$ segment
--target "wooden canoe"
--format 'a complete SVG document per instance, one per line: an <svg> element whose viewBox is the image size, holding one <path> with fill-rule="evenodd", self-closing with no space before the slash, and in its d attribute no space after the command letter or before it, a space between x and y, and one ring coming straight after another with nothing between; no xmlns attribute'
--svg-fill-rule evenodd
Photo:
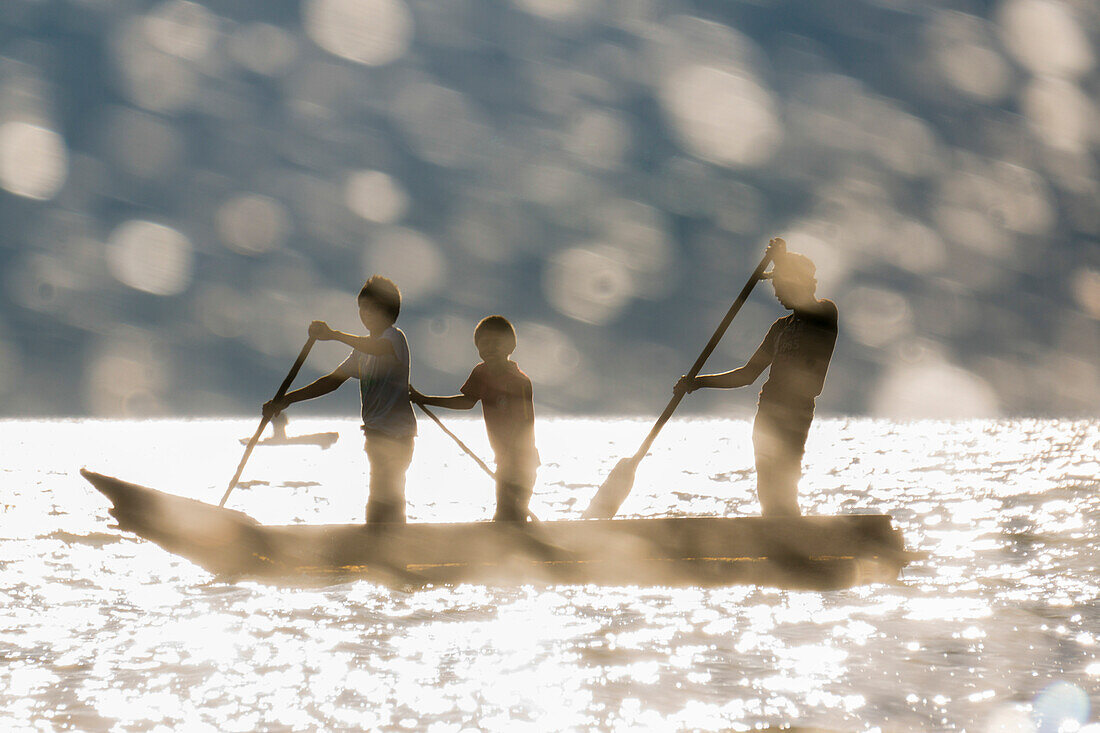
<svg viewBox="0 0 1100 733"><path fill-rule="evenodd" d="M888 515L855 515L787 518L753 517L722 518L700 517L558 521L535 523L427 523L376 525L265 526L243 513L162 492L82 469L81 474L114 503L109 513L117 519L119 528L149 540L221 577L275 581L330 580L363 577L388 584L521 583L706 586L746 583L784 587L824 589L895 580L910 557Z"/></svg>

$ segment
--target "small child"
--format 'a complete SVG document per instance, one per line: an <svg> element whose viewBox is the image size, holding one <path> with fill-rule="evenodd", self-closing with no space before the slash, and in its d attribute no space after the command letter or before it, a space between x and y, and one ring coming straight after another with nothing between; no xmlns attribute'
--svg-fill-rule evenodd
<svg viewBox="0 0 1100 733"><path fill-rule="evenodd" d="M333 372L299 389L288 393L280 400L271 400L263 406L264 414L273 417L294 403L319 397L333 391L350 378L359 379L365 448L370 466L370 479L366 517L368 523L405 522L405 475L411 462L416 424L409 397L410 352L403 332L394 325L400 312L401 297L397 286L387 278L374 274L364 285L357 297L360 319L371 335L364 337L333 330L324 321L314 321L309 328L309 335L318 341L337 340L353 348L353 352Z"/></svg>
<svg viewBox="0 0 1100 733"><path fill-rule="evenodd" d="M481 400L488 436L495 455L497 506L493 521L525 521L529 514L529 506L539 460L534 438L533 390L531 381L509 357L517 345L515 330L507 319L498 314L482 319L475 328L474 343L483 361L475 366L461 389L461 394L450 396L426 396L410 388L411 399L419 404L454 409L470 409Z"/></svg>

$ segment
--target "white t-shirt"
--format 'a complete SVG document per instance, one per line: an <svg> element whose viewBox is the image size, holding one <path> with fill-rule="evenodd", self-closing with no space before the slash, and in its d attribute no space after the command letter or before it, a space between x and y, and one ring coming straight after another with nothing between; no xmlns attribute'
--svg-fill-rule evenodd
<svg viewBox="0 0 1100 733"><path fill-rule="evenodd" d="M407 437L416 435L416 421L409 398L410 353L405 335L395 326L391 326L379 337L393 344L394 355L376 356L354 350L338 369L342 374L359 379L363 421L364 429L379 431L395 437Z"/></svg>

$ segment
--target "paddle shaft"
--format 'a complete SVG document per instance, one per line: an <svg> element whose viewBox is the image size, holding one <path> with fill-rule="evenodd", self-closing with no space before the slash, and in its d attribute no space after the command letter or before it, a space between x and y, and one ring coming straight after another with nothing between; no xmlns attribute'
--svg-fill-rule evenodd
<svg viewBox="0 0 1100 733"><path fill-rule="evenodd" d="M476 462L482 469L485 473L495 480L496 476L495 472L471 449L456 435L446 427L438 417L423 404L416 403L424 413L438 425L442 431L454 440L460 448ZM540 520L528 508L527 515L532 523L540 523Z"/></svg>
<svg viewBox="0 0 1100 733"><path fill-rule="evenodd" d="M732 321L748 298L756 284L763 276L772 259L773 249L769 248L743 288L687 374L692 380L696 377L722 338ZM638 463L648 451L660 431L671 417L680 403L685 393L677 390L632 459Z"/></svg>
<svg viewBox="0 0 1100 733"><path fill-rule="evenodd" d="M242 458L233 477L230 482L218 506L223 507L239 480L246 464L260 437L270 420L268 416L264 415L261 420L257 429L247 445ZM302 348L294 363L273 399L278 400L284 396L303 365L315 341L311 336Z"/></svg>
<svg viewBox="0 0 1100 733"><path fill-rule="evenodd" d="M440 429L455 441L461 449L475 461L482 469L485 473L495 480L495 472L478 456L456 435L446 427L438 417L423 404L416 403L425 414L440 427Z"/></svg>

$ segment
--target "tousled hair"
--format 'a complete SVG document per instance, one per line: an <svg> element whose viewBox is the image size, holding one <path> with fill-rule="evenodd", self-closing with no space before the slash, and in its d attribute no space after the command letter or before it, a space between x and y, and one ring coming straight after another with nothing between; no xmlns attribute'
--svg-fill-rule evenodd
<svg viewBox="0 0 1100 733"><path fill-rule="evenodd" d="M805 283L816 283L816 267L810 258L797 253L787 252L775 259L771 277L779 276Z"/></svg>
<svg viewBox="0 0 1100 733"><path fill-rule="evenodd" d="M381 307L390 316L392 321L396 322L400 311L401 303L401 294L396 284L390 279L380 275L373 275L365 282L358 295L357 301L369 300Z"/></svg>

